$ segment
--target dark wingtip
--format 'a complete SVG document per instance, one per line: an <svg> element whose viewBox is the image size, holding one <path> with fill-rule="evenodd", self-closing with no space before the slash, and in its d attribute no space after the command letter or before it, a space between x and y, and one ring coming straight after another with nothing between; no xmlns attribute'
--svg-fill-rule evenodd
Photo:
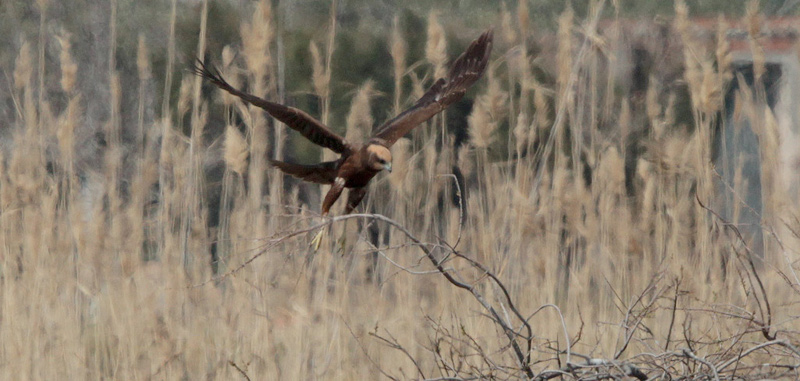
<svg viewBox="0 0 800 381"><path fill-rule="evenodd" d="M481 40L481 44L485 46L484 49L484 56L488 57L491 53L492 48L493 44L493 40L494 28L490 28L483 33L479 38Z"/></svg>
<svg viewBox="0 0 800 381"><path fill-rule="evenodd" d="M215 84L222 87L228 87L229 85L222 76L220 71L214 66L209 67L207 64L198 58L196 58L192 65L189 69L192 73L205 79L210 81Z"/></svg>
<svg viewBox="0 0 800 381"><path fill-rule="evenodd" d="M480 36L471 42L466 51L453 62L448 77L448 85L454 88L461 86L468 87L483 75L491 55L494 29L490 28L482 33ZM464 71L472 71L471 75L463 77Z"/></svg>
<svg viewBox="0 0 800 381"><path fill-rule="evenodd" d="M492 51L494 28L490 28L482 33L479 37L474 40L462 56L476 58L480 62L487 61Z"/></svg>
<svg viewBox="0 0 800 381"><path fill-rule="evenodd" d="M189 69L193 74L203 77L207 77L210 73L207 66L203 61L198 58L195 58L195 60Z"/></svg>
<svg viewBox="0 0 800 381"><path fill-rule="evenodd" d="M491 43L492 40L493 42L493 38L494 28L492 27L485 31L482 35L482 37Z"/></svg>

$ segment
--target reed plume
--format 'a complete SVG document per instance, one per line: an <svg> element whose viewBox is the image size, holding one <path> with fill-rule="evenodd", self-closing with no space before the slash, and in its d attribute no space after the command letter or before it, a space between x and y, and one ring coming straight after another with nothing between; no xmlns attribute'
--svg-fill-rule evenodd
<svg viewBox="0 0 800 381"><path fill-rule="evenodd" d="M407 47L400 30L399 17L395 16L393 20L389 44L390 48L390 52L393 62L394 93L393 114L398 115L401 111L402 84L402 80L405 74L406 68L406 63Z"/></svg>
<svg viewBox="0 0 800 381"><path fill-rule="evenodd" d="M364 141L366 136L369 136L374 123L374 120L371 114L371 99L374 95L374 82L368 79L357 91L346 118L346 132L345 137L347 141Z"/></svg>
<svg viewBox="0 0 800 381"><path fill-rule="evenodd" d="M433 65L434 69L433 78L443 78L446 76L447 44L444 30L438 19L438 11L431 11L428 16L427 39L425 50L425 56L429 63Z"/></svg>

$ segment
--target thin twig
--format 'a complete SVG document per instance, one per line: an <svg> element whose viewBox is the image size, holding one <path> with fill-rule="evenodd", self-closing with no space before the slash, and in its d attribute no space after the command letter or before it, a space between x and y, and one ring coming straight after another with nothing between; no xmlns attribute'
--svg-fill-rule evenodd
<svg viewBox="0 0 800 381"><path fill-rule="evenodd" d="M346 321L342 318L344 324L352 336L355 340L359 347L367 358L376 368L379 372L388 378L392 380L399 380L385 372L382 368L369 354L366 349L358 338L355 334L352 329Z"/></svg>
<svg viewBox="0 0 800 381"><path fill-rule="evenodd" d="M677 302L679 295L679 291L681 280L679 277L675 284L675 294L673 299L673 303L671 313L670 325L669 326L665 344L664 349L665 351L669 350L669 346L674 325L677 312Z"/></svg>
<svg viewBox="0 0 800 381"><path fill-rule="evenodd" d="M412 362L420 375L424 380L426 377L420 366L415 358L401 345L399 343L396 338L395 339L387 329L386 331L387 335L392 339L389 340L373 332L368 332L369 335L378 339L382 341L387 345L392 348L400 351L406 355Z"/></svg>
<svg viewBox="0 0 800 381"><path fill-rule="evenodd" d="M512 312L521 320L527 331L527 336L523 336L527 342L527 354L525 364L530 364L530 356L532 345L532 341L533 335L532 328L528 322L516 307L505 285L498 279L496 275L480 263L458 252L453 245L450 249L452 253L458 257L467 261L473 266L477 268L492 279L497 286L501 289ZM561 321L564 327L567 343L569 347L569 339L563 317L561 315ZM443 241L444 246L448 244Z"/></svg>
<svg viewBox="0 0 800 381"><path fill-rule="evenodd" d="M555 309L560 319L564 332L566 344L566 348L565 352L567 357L565 358L568 365L571 361L571 347L570 340L564 317L559 307L553 304L546 304L541 306L528 317L525 321L528 321L540 311L546 308L551 308Z"/></svg>
<svg viewBox="0 0 800 381"><path fill-rule="evenodd" d="M776 334L770 334L770 329L772 317L771 308L764 285L756 269L753 259L755 254L751 251L738 228L733 224L729 222L715 211L706 206L700 199L698 194L695 191L695 196L696 200L701 207L710 213L723 223L723 225L733 231L744 247L748 254L746 259L753 276L756 280L764 302L766 310L766 317L762 310L762 319L765 322L761 329L762 334L766 339L771 341L776 339ZM761 303L758 303L759 309L761 309Z"/></svg>
<svg viewBox="0 0 800 381"><path fill-rule="evenodd" d="M251 380L247 373L242 369L234 362L229 360L228 363L228 364L236 369L247 381L251 381Z"/></svg>
<svg viewBox="0 0 800 381"><path fill-rule="evenodd" d="M725 362L717 367L718 371L722 371L727 367L734 363L737 363L743 358L755 351L769 346L776 345L782 345L786 343L782 340L775 340L762 343L746 350L739 355Z"/></svg>
<svg viewBox="0 0 800 381"><path fill-rule="evenodd" d="M713 372L715 381L719 381L720 380L718 372L715 366L706 360L697 356L688 348L684 348L681 352L683 355L707 366Z"/></svg>

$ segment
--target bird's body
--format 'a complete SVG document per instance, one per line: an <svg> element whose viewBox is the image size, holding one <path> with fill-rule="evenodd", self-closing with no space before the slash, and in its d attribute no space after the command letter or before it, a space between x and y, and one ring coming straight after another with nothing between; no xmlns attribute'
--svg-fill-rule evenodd
<svg viewBox="0 0 800 381"><path fill-rule="evenodd" d="M354 147L353 151L335 161L325 162L314 165L303 165L272 160L271 163L286 173L305 181L323 184L333 184L337 176L346 179L344 188L357 188L366 186L372 178L385 168L379 161L375 161L379 166L371 163L377 155L388 163L392 160L388 150L379 143L374 143ZM383 147L386 152L380 152Z"/></svg>
<svg viewBox="0 0 800 381"><path fill-rule="evenodd" d="M366 186L370 180L382 170L386 168L386 163L391 163L391 156L387 148L376 144L367 144L360 147L351 155L343 159L337 170L337 177L345 179L344 188L358 188ZM379 148L383 148L385 152L379 153L375 153ZM375 157L381 158L385 162L375 161Z"/></svg>
<svg viewBox="0 0 800 381"><path fill-rule="evenodd" d="M486 68L492 45L492 31L490 30L471 43L467 50L454 62L447 78L440 78L432 86L414 105L379 128L369 140L362 144L351 144L324 125L301 110L271 102L239 90L227 83L218 72L212 72L200 61L194 69L195 73L205 78L218 87L264 110L272 116L303 135L312 142L342 155L338 160L309 165L305 165L272 160L271 163L285 173L309 182L332 185L322 203L322 216L327 215L330 209L345 188L349 188L346 213L351 213L363 198L370 180L383 170L391 171L392 156L389 149L395 142L416 127L461 98L469 87L480 78Z"/></svg>

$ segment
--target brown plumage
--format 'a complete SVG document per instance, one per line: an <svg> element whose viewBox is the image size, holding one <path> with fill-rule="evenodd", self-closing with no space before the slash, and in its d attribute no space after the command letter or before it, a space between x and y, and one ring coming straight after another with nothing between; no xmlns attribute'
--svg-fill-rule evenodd
<svg viewBox="0 0 800 381"><path fill-rule="evenodd" d="M468 88L481 77L486 67L491 52L493 35L490 29L472 42L465 52L454 61L447 78L439 78L415 104L380 127L370 140L362 144L352 144L306 113L298 109L271 102L236 89L224 80L218 71L212 71L199 60L193 69L196 74L202 76L218 87L265 111L316 144L340 154L339 160L310 165L304 165L271 160L272 164L287 174L310 182L333 185L323 200L322 215L326 215L345 187L350 189L345 213L351 213L366 195L366 186L375 175L384 169L391 171L391 153L389 149L397 140L453 103L462 98Z"/></svg>

